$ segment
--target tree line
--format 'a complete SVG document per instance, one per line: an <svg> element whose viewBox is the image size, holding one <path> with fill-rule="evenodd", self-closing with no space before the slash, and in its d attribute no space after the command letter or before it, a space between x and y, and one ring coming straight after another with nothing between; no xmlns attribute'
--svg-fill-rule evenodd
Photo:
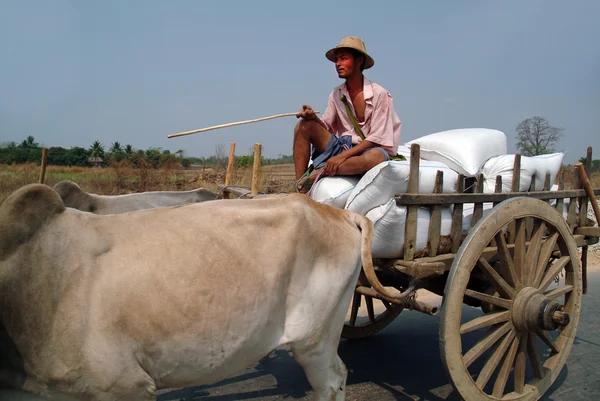
<svg viewBox="0 0 600 401"><path fill-rule="evenodd" d="M88 148L78 147L65 148L61 147L48 147L47 165L72 166L88 166L92 165L105 166L113 166L123 161L127 161L134 167L146 167L159 168L169 166L179 166L187 168L194 164L201 164L208 167L219 168L226 168L228 155L226 155L224 145L216 145L215 154L207 158L191 157L185 157L182 149L172 152L166 149L151 147L145 150L135 148L130 144L123 145L119 142L114 142L106 149L102 143L96 140ZM42 147L33 136L29 136L19 143L13 141L0 145L0 164L16 164L31 163L40 164L42 156ZM261 158L261 164L265 165L274 164L286 164L293 163L293 157L289 155L281 155L277 158ZM253 150L251 149L248 155L237 156L235 162L237 167L245 167L252 166L254 162Z"/></svg>
<svg viewBox="0 0 600 401"><path fill-rule="evenodd" d="M150 167L157 168L178 165L186 169L193 164L198 164L214 168L224 168L227 164L228 155L225 151L225 146L221 144L215 146L215 154L204 158L184 156L184 151L180 149L175 152L166 149L150 147L146 150L136 149L130 144L123 145L118 142L113 142L107 149L98 141L94 141L89 148L73 147L68 149L60 147L49 147L48 152L48 164L53 165L76 166L87 166L91 164L105 166L110 166L125 160L130 162L133 167ZM556 152L555 147L560 138L564 137L564 128L554 127L543 117L535 116L522 121L516 128L517 151L525 156L534 156ZM0 164L41 163L42 148L33 136L29 136L20 143L10 142L0 145ZM293 164L293 156L283 154L276 158L269 158L261 157L261 165L288 164ZM239 167L248 167L254 164L254 151L251 147L246 155L236 156L235 165ZM592 160L592 171L600 171L600 160Z"/></svg>

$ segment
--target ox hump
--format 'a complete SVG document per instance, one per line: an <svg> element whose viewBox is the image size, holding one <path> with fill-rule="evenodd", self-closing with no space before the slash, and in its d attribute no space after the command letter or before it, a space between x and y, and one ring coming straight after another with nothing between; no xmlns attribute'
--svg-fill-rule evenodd
<svg viewBox="0 0 600 401"><path fill-rule="evenodd" d="M20 188L12 193L0 206L0 248L0 260L4 260L9 255L16 250L19 245L25 243L35 235L40 229L45 224L51 219L65 210L65 206L59 194L50 187L43 184L30 184Z"/></svg>

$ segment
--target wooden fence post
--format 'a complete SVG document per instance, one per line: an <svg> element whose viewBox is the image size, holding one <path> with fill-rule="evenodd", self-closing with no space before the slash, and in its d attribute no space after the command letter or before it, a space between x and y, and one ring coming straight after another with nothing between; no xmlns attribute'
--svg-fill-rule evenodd
<svg viewBox="0 0 600 401"><path fill-rule="evenodd" d="M231 185L231 182L233 169L235 157L235 149L236 143L231 141L230 145L230 149L228 163L227 171L225 181L225 186L227 186Z"/></svg>
<svg viewBox="0 0 600 401"><path fill-rule="evenodd" d="M42 151L41 170L39 180L40 184L44 184L45 179L45 175L47 162L48 148L43 148Z"/></svg>
<svg viewBox="0 0 600 401"><path fill-rule="evenodd" d="M260 143L256 143L254 147L254 154L253 169L252 178L251 195L258 195L258 189L259 175L261 163L261 150L262 146Z"/></svg>

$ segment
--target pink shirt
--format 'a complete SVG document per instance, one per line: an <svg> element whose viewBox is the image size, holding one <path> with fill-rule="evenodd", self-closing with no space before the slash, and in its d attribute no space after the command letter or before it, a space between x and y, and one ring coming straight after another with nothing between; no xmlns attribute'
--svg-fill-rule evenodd
<svg viewBox="0 0 600 401"><path fill-rule="evenodd" d="M392 156L396 155L397 149L400 142L401 122L394 109L392 96L389 92L379 85L364 78L363 87L363 93L366 106L364 123L358 122L365 137L371 142L379 144ZM321 119L330 132L339 136L352 135L352 143L356 145L362 140L355 131L351 119L347 114L345 106L341 99L345 95L355 116L357 116L345 83L333 89L329 97L328 105Z"/></svg>

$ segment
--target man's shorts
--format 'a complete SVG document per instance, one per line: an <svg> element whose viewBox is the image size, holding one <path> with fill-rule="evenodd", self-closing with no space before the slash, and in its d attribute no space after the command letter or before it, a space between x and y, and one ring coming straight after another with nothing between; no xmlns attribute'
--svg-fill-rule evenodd
<svg viewBox="0 0 600 401"><path fill-rule="evenodd" d="M344 151L353 147L351 135L346 135L339 137L335 135L331 135L330 141L329 141L325 151L321 154L313 147L312 157L314 169L322 168L326 163L328 159L341 153ZM365 153L372 150L377 150L382 152L385 156L386 161L390 160L388 152L384 149L380 147L374 147L366 150Z"/></svg>

